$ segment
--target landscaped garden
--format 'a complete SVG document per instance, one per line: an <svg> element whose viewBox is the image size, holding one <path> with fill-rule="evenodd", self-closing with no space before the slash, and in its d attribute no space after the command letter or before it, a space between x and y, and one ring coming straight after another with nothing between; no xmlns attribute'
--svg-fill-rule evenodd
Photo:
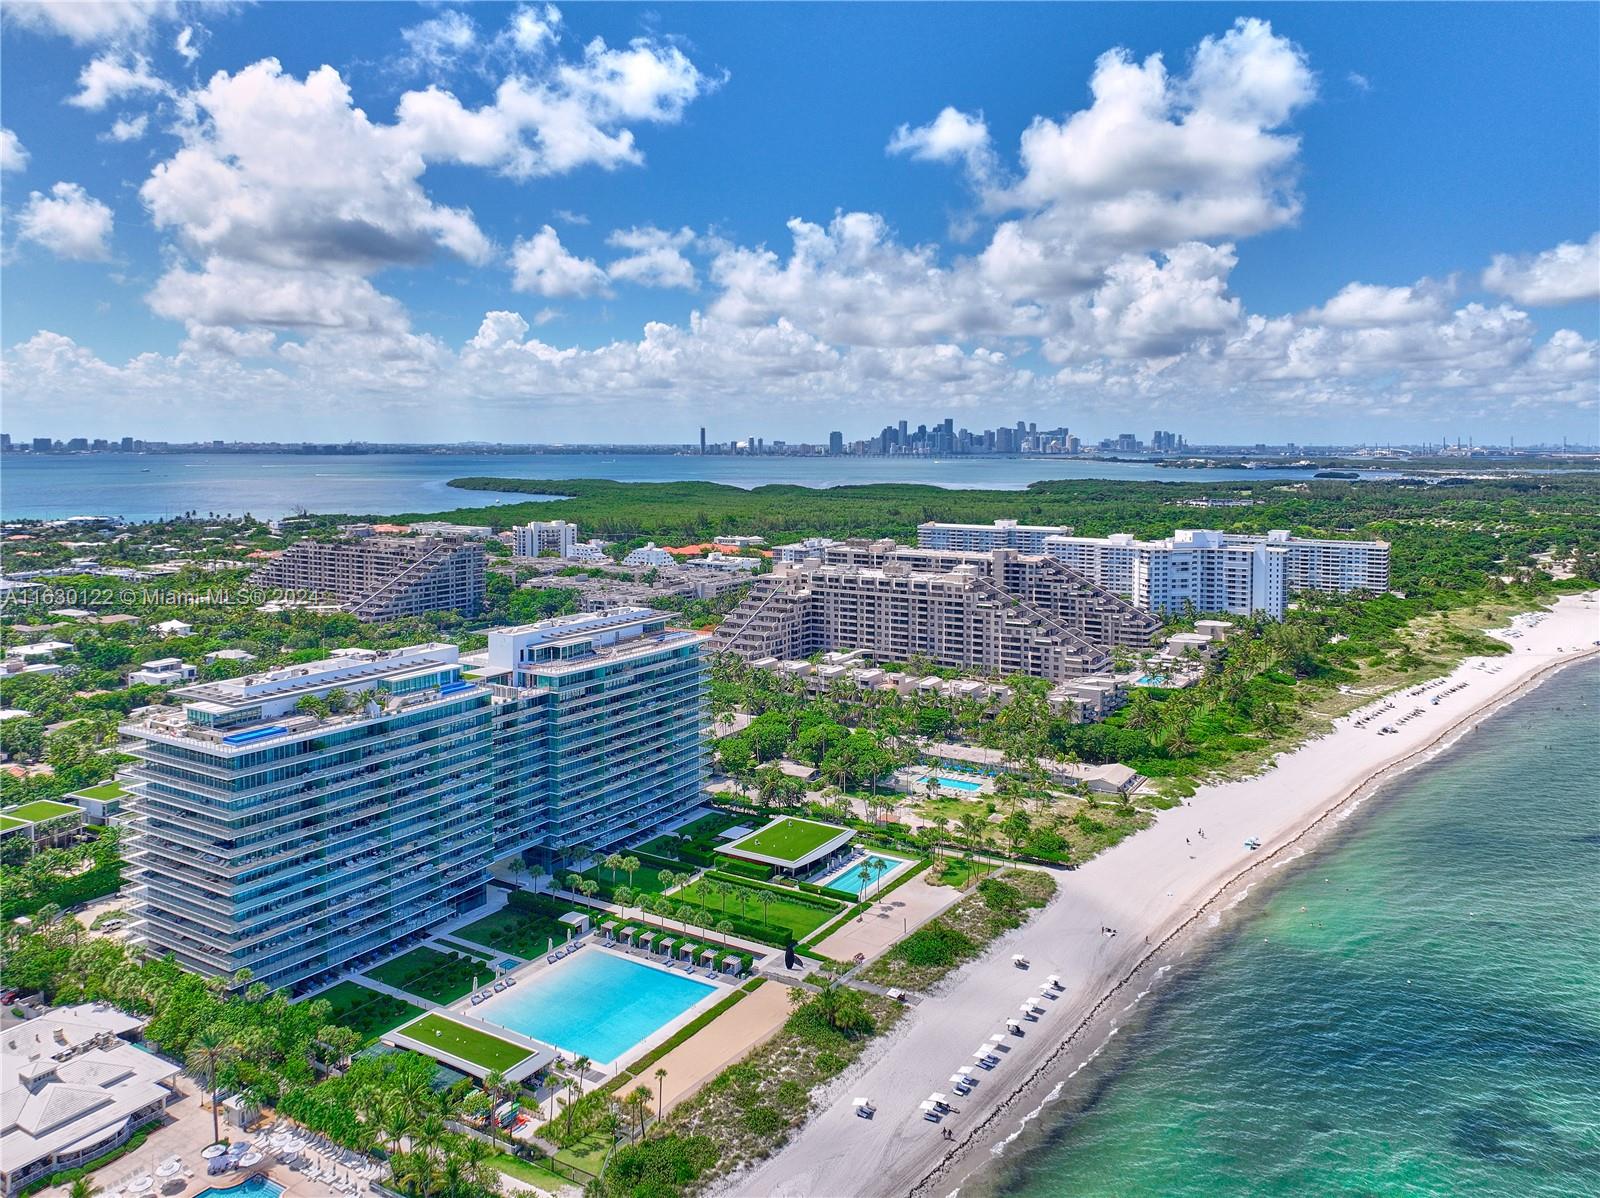
<svg viewBox="0 0 1600 1198"><path fill-rule="evenodd" d="M524 891L516 891L510 895L506 907L452 933L456 938L486 946L514 956L531 959L546 955L552 942L557 947L565 943L572 928L560 921L560 916L581 908L561 900ZM584 911L593 918L600 913L591 908Z"/></svg>
<svg viewBox="0 0 1600 1198"><path fill-rule="evenodd" d="M749 817L736 813L714 811L675 831L658 836L640 847L642 852L681 863L684 868L705 867L716 864L715 851L726 843L721 834L732 828L751 823Z"/></svg>
<svg viewBox="0 0 1600 1198"><path fill-rule="evenodd" d="M446 954L427 946L421 946L366 972L365 976L434 1003L445 1004L462 997L473 989L474 978L482 979L492 976L492 968L484 961L459 953Z"/></svg>
<svg viewBox="0 0 1600 1198"><path fill-rule="evenodd" d="M530 1050L437 1013L427 1013L417 1020L398 1029L398 1033L419 1044L425 1044L489 1071L505 1071L528 1057Z"/></svg>
<svg viewBox="0 0 1600 1198"><path fill-rule="evenodd" d="M355 1031L362 1037L363 1047L373 1042L382 1034L423 1013L422 1009L393 996L346 980L318 994L317 998L330 1004L329 1021Z"/></svg>
<svg viewBox="0 0 1600 1198"><path fill-rule="evenodd" d="M700 909L708 914L697 921L708 927L723 921L731 922L735 932L766 943L785 944L788 937L801 940L844 911L844 904L822 895L784 889L713 871L669 896L667 901Z"/></svg>

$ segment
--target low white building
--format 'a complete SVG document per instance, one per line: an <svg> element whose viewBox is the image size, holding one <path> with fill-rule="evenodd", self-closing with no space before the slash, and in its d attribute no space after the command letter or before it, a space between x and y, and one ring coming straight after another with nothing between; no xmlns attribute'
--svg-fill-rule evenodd
<svg viewBox="0 0 1600 1198"><path fill-rule="evenodd" d="M799 563L810 557L821 559L825 550L840 543L836 539L825 537L812 537L799 542L773 547L773 561L788 563Z"/></svg>
<svg viewBox="0 0 1600 1198"><path fill-rule="evenodd" d="M59 652L71 651L72 647L70 643L55 640L12 646L5 650L5 656L27 660L36 659L50 660Z"/></svg>
<svg viewBox="0 0 1600 1198"><path fill-rule="evenodd" d="M672 565L675 561L672 555L651 541L644 546L634 549L623 558L622 565L626 567L656 567Z"/></svg>
<svg viewBox="0 0 1600 1198"><path fill-rule="evenodd" d="M10 1023L0 1035L0 1194L10 1196L41 1177L86 1164L126 1142L139 1128L159 1118L178 1094L171 1082L182 1070L178 1065L133 1047L126 1038L138 1035L144 1023L103 1003L53 1009L23 1023Z"/></svg>
<svg viewBox="0 0 1600 1198"><path fill-rule="evenodd" d="M226 649L209 652L204 655L204 661L208 663L222 661L250 662L256 660L256 655L244 650L234 649Z"/></svg>
<svg viewBox="0 0 1600 1198"><path fill-rule="evenodd" d="M740 572L756 572L762 561L758 558L729 555L714 551L701 558L693 559L683 564L689 566Z"/></svg>
<svg viewBox="0 0 1600 1198"><path fill-rule="evenodd" d="M736 549L754 548L765 544L765 538L757 535L731 535L714 537L712 543L718 546Z"/></svg>
<svg viewBox="0 0 1600 1198"><path fill-rule="evenodd" d="M459 524L442 521L421 521L411 523L409 527L412 533L419 535L467 539L486 540L493 536L493 529L489 526Z"/></svg>
<svg viewBox="0 0 1600 1198"><path fill-rule="evenodd" d="M153 625L153 630L164 637L180 637L190 635L193 630L192 625L176 619L171 619Z"/></svg>
<svg viewBox="0 0 1600 1198"><path fill-rule="evenodd" d="M142 685L171 686L195 680L197 673L196 667L176 658L164 658L143 662L138 670L130 672L127 679L128 685Z"/></svg>

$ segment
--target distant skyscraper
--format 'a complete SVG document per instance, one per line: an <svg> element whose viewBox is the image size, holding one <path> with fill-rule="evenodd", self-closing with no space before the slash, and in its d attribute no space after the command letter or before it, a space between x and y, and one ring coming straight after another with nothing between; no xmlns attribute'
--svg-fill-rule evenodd
<svg viewBox="0 0 1600 1198"><path fill-rule="evenodd" d="M699 431L699 451L702 456L706 451L706 430L703 425Z"/></svg>
<svg viewBox="0 0 1600 1198"><path fill-rule="evenodd" d="M838 455L843 453L843 439L842 432L838 431L831 431L829 437L829 450L830 454Z"/></svg>

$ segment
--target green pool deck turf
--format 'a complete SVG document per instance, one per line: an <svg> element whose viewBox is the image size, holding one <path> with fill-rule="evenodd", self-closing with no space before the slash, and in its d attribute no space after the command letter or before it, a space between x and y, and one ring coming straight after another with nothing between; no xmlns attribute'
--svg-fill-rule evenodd
<svg viewBox="0 0 1600 1198"><path fill-rule="evenodd" d="M530 1050L436 1013L430 1013L396 1030L396 1034L491 1071L505 1071L533 1054Z"/></svg>

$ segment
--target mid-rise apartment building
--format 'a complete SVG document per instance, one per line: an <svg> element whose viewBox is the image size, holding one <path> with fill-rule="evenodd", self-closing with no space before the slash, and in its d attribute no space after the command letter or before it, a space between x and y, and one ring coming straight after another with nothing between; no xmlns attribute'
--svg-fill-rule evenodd
<svg viewBox="0 0 1600 1198"><path fill-rule="evenodd" d="M549 553L564 559L574 558L578 539L578 525L563 520L533 521L513 529L513 551L516 556L533 558Z"/></svg>
<svg viewBox="0 0 1600 1198"><path fill-rule="evenodd" d="M1179 528L1170 538L1144 541L1126 533L1102 537L1051 537L1046 540L1047 553L1082 575L1151 612L1171 612L1191 606L1198 610L1283 618L1289 595L1300 590L1346 591L1387 589L1389 544L1383 542L1304 540L1280 530L1261 536Z"/></svg>
<svg viewBox="0 0 1600 1198"><path fill-rule="evenodd" d="M1074 530L1069 526L1026 525L1010 519L997 519L990 525L936 522L926 522L918 525L918 548L983 552L1001 548L1008 548L1031 554L1045 554L1045 539L1054 536L1070 536Z"/></svg>
<svg viewBox="0 0 1600 1198"><path fill-rule="evenodd" d="M1106 670L1110 656L1059 618L1015 596L968 564L946 573L918 570L902 563L888 563L880 568L823 564L810 560L798 565L782 564L754 581L750 594L723 622L713 639L713 647L751 660L804 658L816 652L861 649L877 660L903 662L923 658L942 666L1000 676L1019 672L1055 681Z"/></svg>
<svg viewBox="0 0 1600 1198"><path fill-rule="evenodd" d="M256 587L334 597L362 621L379 621L424 614L431 611L454 610L470 616L481 610L485 597L486 554L481 541L430 537L414 538L377 535L326 542L303 540L288 547L283 554L251 575Z"/></svg>
<svg viewBox="0 0 1600 1198"><path fill-rule="evenodd" d="M662 613L630 608L492 632L486 668L465 675L453 644L428 644L388 651L344 650L323 661L182 688L171 695L181 706L142 709L122 727L125 751L137 759L127 772L128 892L137 939L148 949L208 975L230 975L243 967L271 986L294 986L386 949L408 936L480 903L493 861L586 843L600 849L631 842L699 803L706 772L706 676L698 634L669 630Z"/></svg>

